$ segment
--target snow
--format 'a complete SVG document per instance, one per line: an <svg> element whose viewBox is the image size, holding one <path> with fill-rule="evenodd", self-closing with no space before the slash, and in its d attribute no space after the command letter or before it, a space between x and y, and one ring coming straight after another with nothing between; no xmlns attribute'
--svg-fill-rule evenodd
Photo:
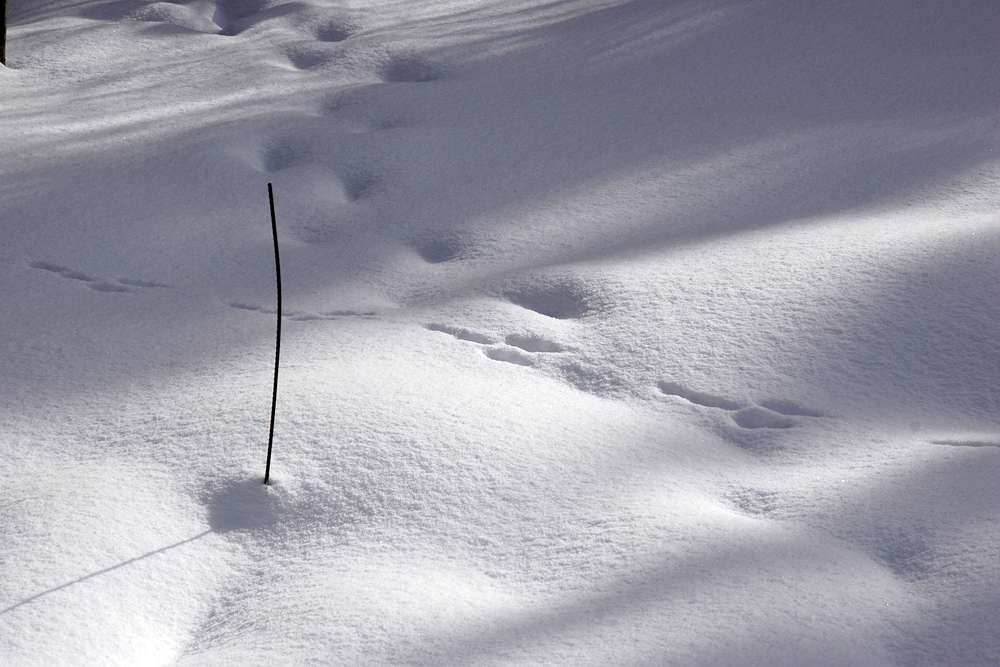
<svg viewBox="0 0 1000 667"><path fill-rule="evenodd" d="M5 485L0 511L0 665L611 665L992 666L1000 662L1000 385L999 6L987 0L793 2L789 0L511 0L194 0L9 0L8 68L0 68L0 465ZM285 311L271 485L263 486L273 366L275 295L267 183L275 189Z"/></svg>

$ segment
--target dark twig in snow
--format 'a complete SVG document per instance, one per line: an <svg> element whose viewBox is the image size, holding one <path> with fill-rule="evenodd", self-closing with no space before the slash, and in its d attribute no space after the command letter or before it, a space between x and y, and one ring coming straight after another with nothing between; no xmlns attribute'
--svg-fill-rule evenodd
<svg viewBox="0 0 1000 667"><path fill-rule="evenodd" d="M268 183L268 189L274 247L275 259L277 292L276 341L274 375L271 414L264 481L264 485L268 484L272 450L278 381L278 377L280 350L282 308L280 265L275 211L272 184Z"/></svg>

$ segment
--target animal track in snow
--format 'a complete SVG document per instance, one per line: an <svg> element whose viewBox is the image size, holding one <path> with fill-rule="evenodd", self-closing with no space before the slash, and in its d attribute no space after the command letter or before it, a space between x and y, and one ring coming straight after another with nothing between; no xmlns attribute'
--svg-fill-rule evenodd
<svg viewBox="0 0 1000 667"><path fill-rule="evenodd" d="M381 68L380 74L383 81L389 83L421 83L433 81L440 78L440 72L431 64L418 56L412 55L397 55L390 58Z"/></svg>
<svg viewBox="0 0 1000 667"><path fill-rule="evenodd" d="M363 169L331 168L313 160L312 148L295 141L278 140L267 144L258 151L254 166L265 172L282 172L274 177L277 203L281 211L283 233L290 234L305 244L322 245L340 238L344 232L343 221L351 205L366 197L377 181L373 175Z"/></svg>
<svg viewBox="0 0 1000 667"><path fill-rule="evenodd" d="M504 340L504 345L491 347L485 351L486 356L491 359L524 366L534 366L537 360L529 354L538 353L554 353L566 350L562 345L538 336L530 335L512 335L507 336ZM439 324L430 324L425 327L430 330L448 334L458 339L472 342L483 345L495 345L496 341L492 337L465 329Z"/></svg>
<svg viewBox="0 0 1000 667"><path fill-rule="evenodd" d="M329 320L333 320L348 317L361 317L368 318L375 317L379 314L374 311L335 310L321 313L313 313L298 311L286 311L282 313L282 317L294 321ZM247 304L240 302L230 302L228 305L232 308L262 313L264 314L275 315L277 311L269 308Z"/></svg>
<svg viewBox="0 0 1000 667"><path fill-rule="evenodd" d="M346 86L320 103L316 110L318 116L336 116L339 121L338 128L354 134L383 131L412 124L415 120L409 111L391 111L384 109L384 101L377 90L380 84L361 84Z"/></svg>
<svg viewBox="0 0 1000 667"><path fill-rule="evenodd" d="M357 32L357 28L350 23L340 19L328 20L312 27L312 36L319 41L334 43L347 40Z"/></svg>
<svg viewBox="0 0 1000 667"><path fill-rule="evenodd" d="M459 339L485 345L491 345L497 341L488 336L465 329L438 324L430 324L425 327L430 330L448 334L453 336Z"/></svg>
<svg viewBox="0 0 1000 667"><path fill-rule="evenodd" d="M932 440L931 444L959 447L970 447L974 448L983 447L993 447L1000 448L1000 442L993 442L977 440Z"/></svg>
<svg viewBox="0 0 1000 667"><path fill-rule="evenodd" d="M661 381L658 386L664 394L677 396L685 399L692 403L699 405L733 411L738 410L744 406L741 403L708 393L689 389L677 383L673 382Z"/></svg>
<svg viewBox="0 0 1000 667"><path fill-rule="evenodd" d="M347 171L340 176L342 182L344 186L348 202L355 202L367 196L378 182L378 178L374 175L362 169L353 169Z"/></svg>
<svg viewBox="0 0 1000 667"><path fill-rule="evenodd" d="M508 335L505 339L505 344L530 352L555 353L564 351L563 347L557 343L535 336Z"/></svg>
<svg viewBox="0 0 1000 667"><path fill-rule="evenodd" d="M772 411L787 416L824 417L826 415L818 411L803 407L792 401L787 399L767 399L756 401L759 405Z"/></svg>
<svg viewBox="0 0 1000 667"><path fill-rule="evenodd" d="M741 410L733 415L733 420L738 426L748 429L771 428L783 429L792 427L796 425L795 421L764 408L754 406Z"/></svg>
<svg viewBox="0 0 1000 667"><path fill-rule="evenodd" d="M325 164L318 154L322 152L320 148L291 138L278 138L260 144L247 160L250 165L261 171L274 174L276 205L280 213L282 233L290 235L308 245L323 245L342 238L347 230L346 220L350 218L353 205L361 200L378 195L378 177L365 168Z"/></svg>
<svg viewBox="0 0 1000 667"><path fill-rule="evenodd" d="M145 281L126 278L119 278L116 282L129 286L143 288L171 288L171 286L169 285L158 283L151 281Z"/></svg>
<svg viewBox="0 0 1000 667"><path fill-rule="evenodd" d="M750 405L710 393L690 389L676 382L662 381L658 385L661 393L682 398L692 403L706 407L723 409L734 413L731 418L740 427L746 429L784 429L796 426L797 422L789 418L790 416L813 417L826 416L818 411L805 408L788 399L769 399L761 401L759 405Z"/></svg>
<svg viewBox="0 0 1000 667"><path fill-rule="evenodd" d="M282 139L269 142L259 149L255 166L263 172L272 173L295 169L301 171L294 185L300 190L306 190L298 194L307 195L311 198L342 203L352 203L366 196L378 180L376 176L364 168L354 167L343 167L331 168L317 162L313 154L315 148L306 142L290 139ZM293 197L291 203L297 202Z"/></svg>
<svg viewBox="0 0 1000 667"><path fill-rule="evenodd" d="M258 156L260 169L265 172L270 173L281 171L312 161L312 146L300 139L279 139L270 142L261 148Z"/></svg>
<svg viewBox="0 0 1000 667"><path fill-rule="evenodd" d="M90 288L96 291L107 292L121 292L128 293L140 291L146 288L170 288L171 286L159 283L128 278L108 279L90 276L81 272L63 267L48 262L36 261L28 263L30 267L55 273L67 279L83 282Z"/></svg>
<svg viewBox="0 0 1000 667"><path fill-rule="evenodd" d="M285 52L286 56L293 67L300 70L307 70L333 61L337 56L329 52L319 45L306 43L307 44L297 44L287 48Z"/></svg>
<svg viewBox="0 0 1000 667"><path fill-rule="evenodd" d="M573 319L582 317L594 310L597 299L582 281L571 277L555 278L543 277L519 284L504 290L503 294L509 301L524 308L555 319Z"/></svg>
<svg viewBox="0 0 1000 667"><path fill-rule="evenodd" d="M532 359L516 349L506 348L489 348L485 353L488 358L495 360L523 366L533 366L534 362Z"/></svg>
<svg viewBox="0 0 1000 667"><path fill-rule="evenodd" d="M460 257L468 248L467 244L462 242L457 239L434 239L423 243L417 244L414 248L419 256L425 261L430 264L437 264L447 262Z"/></svg>

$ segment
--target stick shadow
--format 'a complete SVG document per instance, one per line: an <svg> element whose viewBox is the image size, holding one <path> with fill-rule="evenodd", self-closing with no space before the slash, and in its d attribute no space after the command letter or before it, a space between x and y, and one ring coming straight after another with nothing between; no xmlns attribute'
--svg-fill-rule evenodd
<svg viewBox="0 0 1000 667"><path fill-rule="evenodd" d="M50 594L69 588L75 585L196 541L212 533L222 534L238 531L267 529L276 525L279 518L278 501L275 493L255 478L229 481L209 491L202 499L209 512L209 529L193 536L143 554L38 593L0 610L0 614L5 614Z"/></svg>
<svg viewBox="0 0 1000 667"><path fill-rule="evenodd" d="M127 560L113 566L97 571L74 580L38 593L0 611L0 614L6 613L36 600L42 597L110 572L134 563L174 549L197 540L212 532L212 530L207 530L194 536Z"/></svg>

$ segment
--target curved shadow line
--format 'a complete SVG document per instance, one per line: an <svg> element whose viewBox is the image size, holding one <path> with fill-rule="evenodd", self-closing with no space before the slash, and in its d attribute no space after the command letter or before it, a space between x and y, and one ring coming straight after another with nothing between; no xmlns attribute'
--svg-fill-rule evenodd
<svg viewBox="0 0 1000 667"><path fill-rule="evenodd" d="M132 563L148 558L157 554L170 550L201 538L212 532L211 528L195 536L133 558L122 562L118 564L98 571L61 585L36 594L0 611L0 614L9 612L21 606L29 603L41 597L66 588L97 576L125 566Z"/></svg>

